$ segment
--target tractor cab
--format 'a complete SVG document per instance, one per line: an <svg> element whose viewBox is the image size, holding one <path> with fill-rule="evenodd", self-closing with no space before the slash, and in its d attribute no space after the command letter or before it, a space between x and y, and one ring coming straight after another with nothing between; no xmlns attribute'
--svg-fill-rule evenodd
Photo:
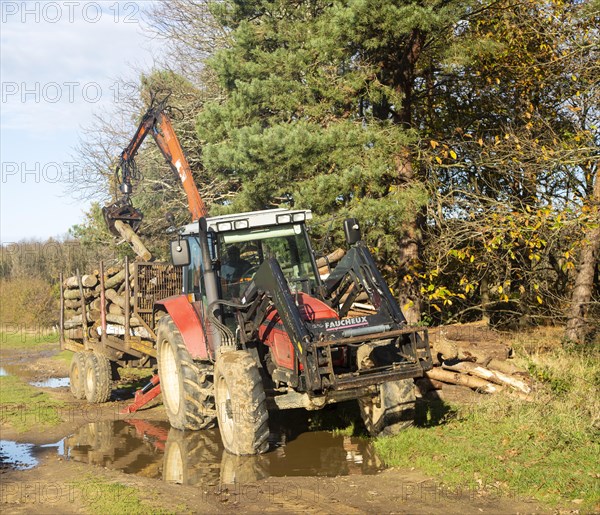
<svg viewBox="0 0 600 515"><path fill-rule="evenodd" d="M310 211L298 210L274 209L265 211L250 212L206 218L203 227L196 223L188 224L182 231L183 242L189 249L189 261L184 267L184 292L198 300L204 296L204 269L209 263L216 276L220 298L227 301L236 301L242 298L245 290L259 267L265 260L273 258L278 261L292 293L314 294L321 283L304 222L313 218ZM203 259L203 246L209 254L209 259ZM203 245L202 238L206 238L206 245Z"/></svg>

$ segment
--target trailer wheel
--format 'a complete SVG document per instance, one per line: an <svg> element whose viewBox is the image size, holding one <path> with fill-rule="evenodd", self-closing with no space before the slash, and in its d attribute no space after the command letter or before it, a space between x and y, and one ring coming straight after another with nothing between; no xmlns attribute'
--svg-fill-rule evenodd
<svg viewBox="0 0 600 515"><path fill-rule="evenodd" d="M157 337L157 352L159 373L163 401L171 426L181 430L196 430L214 427L215 423L214 404L210 369L194 362L186 347L181 335L170 316L166 315L160 319Z"/></svg>
<svg viewBox="0 0 600 515"><path fill-rule="evenodd" d="M112 376L110 360L106 356L93 352L86 355L85 362L85 369L84 388L86 400L91 403L102 403L106 402L110 399L112 388Z"/></svg>
<svg viewBox="0 0 600 515"><path fill-rule="evenodd" d="M414 381L410 379L386 382L380 386L380 392L378 396L359 399L359 406L364 423L371 436L380 436L396 434L414 424L416 398L414 391Z"/></svg>
<svg viewBox="0 0 600 515"><path fill-rule="evenodd" d="M80 400L85 398L85 389L84 385L85 375L85 355L81 352L75 352L72 357L69 374L70 384L70 391L75 398Z"/></svg>
<svg viewBox="0 0 600 515"><path fill-rule="evenodd" d="M223 444L226 450L235 455L253 455L267 452L269 431L268 422L268 411L266 405L266 397L257 364L251 354L246 351L237 350L223 353L218 357L215 369L215 398L220 431Z"/></svg>

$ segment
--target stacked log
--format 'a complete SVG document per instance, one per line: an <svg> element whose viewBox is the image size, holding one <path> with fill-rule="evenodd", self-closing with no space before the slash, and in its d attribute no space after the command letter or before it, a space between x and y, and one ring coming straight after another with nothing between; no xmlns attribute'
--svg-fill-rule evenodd
<svg viewBox="0 0 600 515"><path fill-rule="evenodd" d="M453 338L448 336L448 327L433 331L430 340L431 350L434 363L434 368L426 373L425 377L415 380L418 395L427 399L439 399L451 402L475 402L481 398L480 394L496 394L501 392L525 400L531 399L532 389L531 380L527 372L521 370L511 362L512 350L504 345L499 337L495 333L476 324L453 326L459 331L453 331L460 336ZM463 336L468 333L468 337Z"/></svg>
<svg viewBox="0 0 600 515"><path fill-rule="evenodd" d="M90 274L81 275L81 290L79 286L78 276L69 277L63 281L65 338L82 341L84 333L89 338L97 338L101 333L102 306L100 272L96 270ZM111 267L104 271L104 294L105 300L104 311L107 323L106 332L110 335L125 335L125 308L126 304L125 283L125 267ZM129 323L131 335L150 337L146 330L140 327L141 323L136 317L132 316ZM134 297L130 294L130 312L133 311ZM129 264L129 274L133 279L134 265ZM81 296L83 291L83 303ZM85 308L85 320L83 314Z"/></svg>
<svg viewBox="0 0 600 515"><path fill-rule="evenodd" d="M319 258L316 263L318 268L318 271L321 276L327 276L339 261L343 258L345 254L345 250L341 248L338 248L326 256Z"/></svg>

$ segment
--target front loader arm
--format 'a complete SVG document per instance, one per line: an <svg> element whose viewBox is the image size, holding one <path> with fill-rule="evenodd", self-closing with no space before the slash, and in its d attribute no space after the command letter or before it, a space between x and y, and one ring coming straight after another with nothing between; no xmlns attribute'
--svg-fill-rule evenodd
<svg viewBox="0 0 600 515"><path fill-rule="evenodd" d="M287 281L276 259L270 258L261 264L246 290L242 301L248 308L242 315L247 339L255 337L261 324L265 321L268 314L272 308L276 309L279 317L292 344L305 373L307 388L312 391L318 390L322 387L317 362L313 355L316 351L312 342L312 337L291 294Z"/></svg>
<svg viewBox="0 0 600 515"><path fill-rule="evenodd" d="M330 275L324 282L326 298L332 298L332 305L340 305L343 297L345 298L340 315L344 317L351 305L358 295L363 291L367 293L372 304L378 311L382 309L397 325L406 325L406 320L377 267L373 257L364 242L358 241L345 255Z"/></svg>

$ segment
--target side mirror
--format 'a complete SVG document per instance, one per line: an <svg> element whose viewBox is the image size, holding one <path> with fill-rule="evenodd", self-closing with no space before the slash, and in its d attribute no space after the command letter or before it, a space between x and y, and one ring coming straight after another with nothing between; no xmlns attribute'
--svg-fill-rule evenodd
<svg viewBox="0 0 600 515"><path fill-rule="evenodd" d="M189 243L187 239L180 239L175 241L171 241L170 246L172 262L174 266L186 266L190 264L190 252Z"/></svg>
<svg viewBox="0 0 600 515"><path fill-rule="evenodd" d="M348 245L352 245L357 242L361 240L361 235L360 228L358 222L355 218L349 218L344 220L344 231L346 240Z"/></svg>

